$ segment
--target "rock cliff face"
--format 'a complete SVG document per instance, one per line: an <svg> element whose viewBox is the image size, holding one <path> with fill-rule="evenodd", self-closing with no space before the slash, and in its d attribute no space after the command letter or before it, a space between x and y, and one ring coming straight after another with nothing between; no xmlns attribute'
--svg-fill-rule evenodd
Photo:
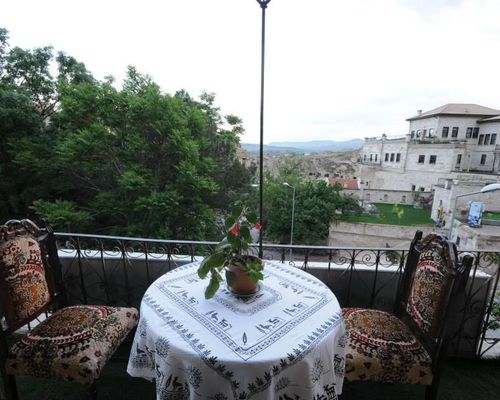
<svg viewBox="0 0 500 400"><path fill-rule="evenodd" d="M314 177L314 178L329 177L343 177L348 178L359 177L359 168L357 164L357 160L359 156L359 151L351 151L349 152L334 152L316 153L307 155L285 154L264 154L264 169L276 175L281 165L293 165L294 169L298 170L300 175L305 178ZM248 165L253 162L258 165L258 156L244 151L241 151L242 160Z"/></svg>

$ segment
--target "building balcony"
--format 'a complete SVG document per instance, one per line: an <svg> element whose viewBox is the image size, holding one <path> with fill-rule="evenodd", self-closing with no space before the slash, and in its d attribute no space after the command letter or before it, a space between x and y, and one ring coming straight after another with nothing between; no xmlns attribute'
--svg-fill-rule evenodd
<svg viewBox="0 0 500 400"><path fill-rule="evenodd" d="M98 304L138 306L148 286L161 275L184 264L200 260L214 248L215 242L164 240L79 234L56 233L64 281L70 304ZM498 287L500 275L500 268L492 254L500 249L477 251L466 253L474 256L474 263L466 290L464 305L456 312L459 329L450 347L450 358L445 365L440 390L440 399L477 397L481 399L494 398L500 390L500 368L492 368L500 359L496 349L500 344L500 320ZM319 246L292 246L263 243L264 259L285 263L290 268L299 268L312 274L324 282L334 293L342 306L372 307L391 311L406 260L408 249L386 248L354 248ZM154 383L129 377L124 363L110 363L105 369L98 385L99 399L155 399ZM69 383L19 377L18 384L21 399L85 399L85 388ZM367 383L345 383L343 399L380 399L395 398L422 399L424 394L424 387L390 385ZM130 349L130 343L121 346L118 353L127 359ZM251 250L257 253L258 249L255 245ZM293 259L288 257L293 248Z"/></svg>

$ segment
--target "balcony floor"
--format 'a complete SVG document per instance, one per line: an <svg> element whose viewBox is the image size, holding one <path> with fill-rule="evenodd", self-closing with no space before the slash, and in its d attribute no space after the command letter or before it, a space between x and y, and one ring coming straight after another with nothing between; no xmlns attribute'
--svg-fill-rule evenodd
<svg viewBox="0 0 500 400"><path fill-rule="evenodd" d="M488 400L496 398L500 392L500 360L449 360L445 365L440 387L438 399L468 400L472 398L476 400ZM131 378L126 372L126 363L117 361L109 363L103 372L98 385L98 400L155 400L154 384L143 379ZM17 379L20 400L61 400L88 400L86 388L79 384L49 380L35 379L21 377ZM376 384L364 382L345 383L342 400L390 400L394 399L417 400L424 400L424 388L412 385L396 385ZM123 345L116 354L121 357L128 357L129 348Z"/></svg>

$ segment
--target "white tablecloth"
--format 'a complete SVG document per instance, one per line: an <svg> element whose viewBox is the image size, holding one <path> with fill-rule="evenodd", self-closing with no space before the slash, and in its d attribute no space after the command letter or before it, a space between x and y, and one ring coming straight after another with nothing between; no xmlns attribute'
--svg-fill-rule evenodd
<svg viewBox="0 0 500 400"><path fill-rule="evenodd" d="M321 282L310 274L284 264L266 262L264 270L265 279L260 284L260 291L249 297L237 297L226 289L220 289L214 298L205 301L204 290L209 280L200 280L197 275L198 262L175 269L156 280L148 289L141 303L140 320L132 348L127 371L132 376L156 380L157 400L242 400L246 399L265 400L331 400L341 393L344 374L344 354L346 338L340 307L333 293Z"/></svg>

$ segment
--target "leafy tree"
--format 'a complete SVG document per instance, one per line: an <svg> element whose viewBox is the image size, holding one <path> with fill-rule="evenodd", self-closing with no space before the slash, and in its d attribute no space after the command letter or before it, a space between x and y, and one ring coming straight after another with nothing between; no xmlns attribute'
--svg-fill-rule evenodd
<svg viewBox="0 0 500 400"><path fill-rule="evenodd" d="M48 217L62 229L103 233L188 239L205 239L214 237L215 214L229 205L247 185L252 175L238 160L236 154L243 123L235 116L222 117L219 109L214 106L214 95L204 93L199 100L193 100L186 91L179 91L173 96L163 93L150 77L141 74L133 67L128 67L127 76L121 91L112 86L114 79L108 76L103 82L95 80L82 63L62 52L54 59L50 46L29 51L18 48L8 49L8 33L0 28L0 144L1 148L0 173L2 194L0 205L3 219L26 216L32 212ZM55 61L58 66L58 77L51 77L49 65Z"/></svg>
<svg viewBox="0 0 500 400"><path fill-rule="evenodd" d="M343 195L338 185L330 186L322 180L302 180L293 175L273 177L268 175L266 181L265 202L266 206L265 213L265 231L267 239L275 240L281 243L289 243L291 227L292 196L289 187L284 186L283 182L287 182L296 188L294 230L294 243L315 245L324 244L328 237L330 223L338 220L341 213L353 213L360 212L360 208L356 199L350 196Z"/></svg>

